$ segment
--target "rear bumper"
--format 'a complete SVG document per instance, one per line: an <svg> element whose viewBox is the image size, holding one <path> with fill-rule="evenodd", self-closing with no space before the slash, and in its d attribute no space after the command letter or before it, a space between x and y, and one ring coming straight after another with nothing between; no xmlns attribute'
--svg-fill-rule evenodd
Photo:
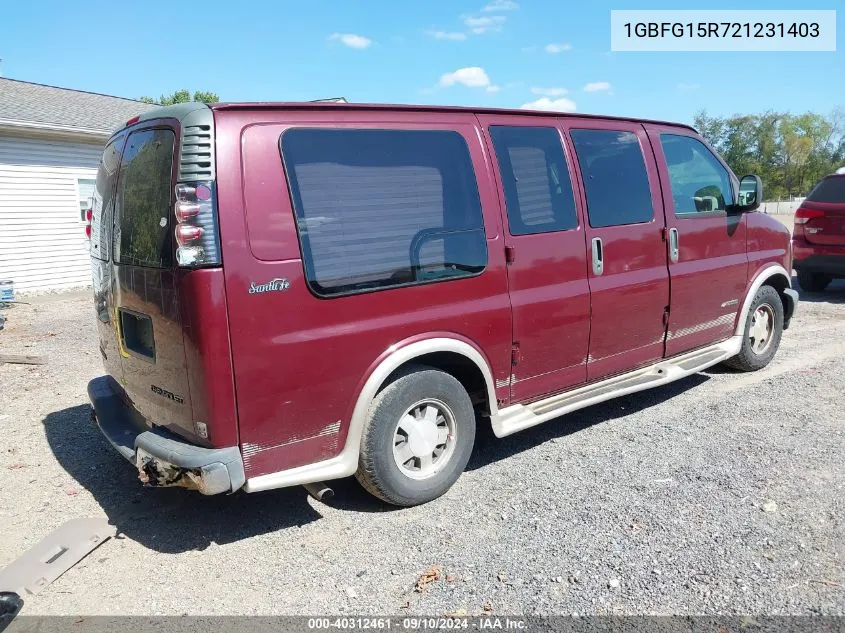
<svg viewBox="0 0 845 633"><path fill-rule="evenodd" d="M799 258L799 253L795 251L793 265L796 270L819 273L824 273L836 276L841 276L845 277L845 249L840 249L842 254L817 254L801 253L804 257Z"/></svg>
<svg viewBox="0 0 845 633"><path fill-rule="evenodd" d="M791 243L793 254L793 267L797 270L818 273L825 273L840 276L845 276L845 246L818 244L809 243L802 236L794 236Z"/></svg>
<svg viewBox="0 0 845 633"><path fill-rule="evenodd" d="M93 417L104 436L120 454L138 468L139 478L145 485L155 487L184 487L198 490L203 494L210 495L236 491L244 485L245 475L241 453L238 447L209 448L193 445L175 435L156 427L150 428L136 410L124 401L121 388L111 376L103 376L88 382L88 392L93 408Z"/></svg>

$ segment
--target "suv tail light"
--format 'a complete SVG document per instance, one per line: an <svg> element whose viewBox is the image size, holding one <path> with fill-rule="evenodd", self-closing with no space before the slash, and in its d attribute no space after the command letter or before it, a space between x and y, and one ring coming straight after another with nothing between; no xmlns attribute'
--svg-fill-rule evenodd
<svg viewBox="0 0 845 633"><path fill-rule="evenodd" d="M221 258L217 224L216 196L214 190L214 183L210 181L179 183L175 186L176 199L174 212L176 220L175 235L177 243L176 257L179 265L189 268L221 265Z"/></svg>
<svg viewBox="0 0 845 633"><path fill-rule="evenodd" d="M92 231L92 226L93 210L90 208L85 211L85 222L86 220L85 230L86 238L90 239Z"/></svg>
<svg viewBox="0 0 845 633"><path fill-rule="evenodd" d="M803 207L799 207L794 216L794 223L797 225L803 225L813 219L824 217L824 212L817 209L811 209Z"/></svg>

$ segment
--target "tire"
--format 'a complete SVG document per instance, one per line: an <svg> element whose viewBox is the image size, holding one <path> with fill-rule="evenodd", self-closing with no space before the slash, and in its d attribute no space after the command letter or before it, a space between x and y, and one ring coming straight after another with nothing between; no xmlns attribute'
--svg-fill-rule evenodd
<svg viewBox="0 0 845 633"><path fill-rule="evenodd" d="M413 506L428 502L444 494L455 482L464 470L472 452L475 438L475 414L469 395L459 381L449 374L427 366L416 365L402 371L373 399L364 428L356 478L367 491L382 500L397 506ZM440 443L444 427L448 431L442 450ZM436 415L431 413L430 408L436 409ZM409 456L401 466L402 458Z"/></svg>
<svg viewBox="0 0 845 633"><path fill-rule="evenodd" d="M757 292L751 304L746 321L741 350L738 355L725 361L725 365L734 369L746 372L759 370L769 364L778 349L782 334L784 321L783 304L778 293L773 287L764 285ZM759 319L769 323L770 330L768 336L760 336L763 330L755 327Z"/></svg>
<svg viewBox="0 0 845 633"><path fill-rule="evenodd" d="M803 271L799 270L797 273L798 280L801 288L808 292L823 292L832 280L831 276L821 273L815 273L808 271Z"/></svg>

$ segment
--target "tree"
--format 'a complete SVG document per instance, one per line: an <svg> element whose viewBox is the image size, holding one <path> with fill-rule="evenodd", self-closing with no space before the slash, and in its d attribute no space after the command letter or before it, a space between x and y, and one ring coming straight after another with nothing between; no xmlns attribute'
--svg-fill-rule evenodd
<svg viewBox="0 0 845 633"><path fill-rule="evenodd" d="M845 111L839 108L828 117L812 112L795 115L788 113L772 112L750 115L738 115L722 118L709 116L706 111L697 112L693 124L717 150L738 176L757 174L762 178L767 198L774 199L786 196L805 195L823 177L833 172L845 162Z"/></svg>
<svg viewBox="0 0 845 633"><path fill-rule="evenodd" d="M141 97L140 101L151 104L163 105L163 106L190 102L215 103L219 101L218 94L208 91L195 91L192 96L190 91L186 89L176 91L170 95L162 95L158 100L145 96Z"/></svg>

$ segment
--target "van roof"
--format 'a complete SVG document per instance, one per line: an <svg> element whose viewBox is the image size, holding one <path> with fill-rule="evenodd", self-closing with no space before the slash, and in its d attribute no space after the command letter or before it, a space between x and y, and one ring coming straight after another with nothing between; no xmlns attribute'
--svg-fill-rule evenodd
<svg viewBox="0 0 845 633"><path fill-rule="evenodd" d="M424 105L351 103L333 102L224 102L211 104L189 103L167 106L141 115L141 120L172 117L180 119L186 114L205 107L209 107L214 110L290 110L385 111L463 113L557 117L574 117L601 120L615 120L642 123L652 123L682 127L695 131L692 126L681 123L650 119L589 114L541 111L537 110Z"/></svg>

